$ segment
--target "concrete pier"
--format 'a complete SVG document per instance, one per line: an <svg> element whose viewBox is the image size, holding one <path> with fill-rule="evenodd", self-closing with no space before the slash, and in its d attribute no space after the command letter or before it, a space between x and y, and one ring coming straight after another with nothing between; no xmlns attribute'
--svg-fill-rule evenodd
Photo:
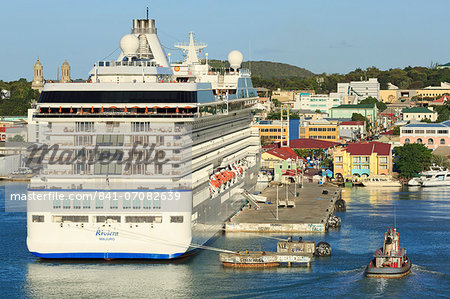
<svg viewBox="0 0 450 299"><path fill-rule="evenodd" d="M317 232L321 233L327 230L326 224L328 219L334 212L334 204L340 195L339 187L330 184L320 185L316 183L305 183L303 188L297 188L296 191L300 196L295 196L295 187L290 185L288 191L288 200L295 203L295 207L278 207L278 221L277 218L277 188L273 186L266 188L261 195L266 197L272 204L259 203L260 209L252 207L246 207L229 220L225 225L225 232L252 232L285 233ZM279 203L285 202L286 198L286 186L278 186L278 199Z"/></svg>

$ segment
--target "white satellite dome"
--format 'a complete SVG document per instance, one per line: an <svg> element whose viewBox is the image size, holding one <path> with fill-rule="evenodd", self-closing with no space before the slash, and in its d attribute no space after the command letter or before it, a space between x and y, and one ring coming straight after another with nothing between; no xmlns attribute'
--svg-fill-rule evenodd
<svg viewBox="0 0 450 299"><path fill-rule="evenodd" d="M128 35L123 36L121 40L120 41L120 46L122 51L125 56L130 56L136 54L137 54L139 47L139 40L135 35L131 34L126 34Z"/></svg>
<svg viewBox="0 0 450 299"><path fill-rule="evenodd" d="M240 51L234 50L228 54L228 62L230 63L230 67L236 70L239 69L243 61L243 55Z"/></svg>

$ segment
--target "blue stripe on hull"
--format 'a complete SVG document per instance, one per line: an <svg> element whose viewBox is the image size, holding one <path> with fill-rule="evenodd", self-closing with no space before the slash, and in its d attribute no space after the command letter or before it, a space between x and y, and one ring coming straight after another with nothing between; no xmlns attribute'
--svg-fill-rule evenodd
<svg viewBox="0 0 450 299"><path fill-rule="evenodd" d="M30 252L35 256L40 258L57 259L144 259L167 260L172 259L181 258L192 255L203 249L199 248L193 248L193 249L183 253L167 254L138 253L117 253L113 252L107 253L96 252L76 253L48 253ZM202 245L207 246L216 240L220 236L221 232L220 230Z"/></svg>

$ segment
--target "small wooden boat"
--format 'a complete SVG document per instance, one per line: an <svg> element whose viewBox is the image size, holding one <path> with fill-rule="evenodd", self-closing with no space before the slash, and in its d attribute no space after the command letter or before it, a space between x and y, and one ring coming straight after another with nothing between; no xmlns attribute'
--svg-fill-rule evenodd
<svg viewBox="0 0 450 299"><path fill-rule="evenodd" d="M399 278L409 274L412 264L406 254L406 249L400 247L399 240L399 233L394 228L389 228L384 237L383 247L377 250L374 256L374 258L366 268L365 273L367 277L384 278Z"/></svg>

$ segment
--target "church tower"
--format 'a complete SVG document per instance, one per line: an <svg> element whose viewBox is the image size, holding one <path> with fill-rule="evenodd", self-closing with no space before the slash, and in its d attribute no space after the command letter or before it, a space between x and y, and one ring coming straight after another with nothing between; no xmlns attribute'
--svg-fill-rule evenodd
<svg viewBox="0 0 450 299"><path fill-rule="evenodd" d="M34 65L34 74L32 84L32 89L37 90L40 92L42 91L44 84L43 70L43 66L41 62L40 62L38 58L36 62Z"/></svg>
<svg viewBox="0 0 450 299"><path fill-rule="evenodd" d="M61 69L61 74L60 83L66 83L71 82L70 73L70 66L66 59L62 64Z"/></svg>

